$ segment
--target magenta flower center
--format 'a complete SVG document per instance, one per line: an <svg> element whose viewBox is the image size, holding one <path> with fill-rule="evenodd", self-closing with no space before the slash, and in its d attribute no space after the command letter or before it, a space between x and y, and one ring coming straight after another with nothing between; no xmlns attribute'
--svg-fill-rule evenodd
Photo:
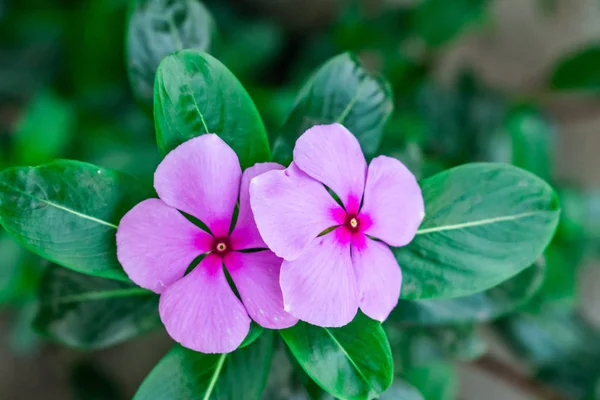
<svg viewBox="0 0 600 400"><path fill-rule="evenodd" d="M344 226L352 232L358 232L359 230L360 225L360 221L357 214L347 214L346 219L344 223Z"/></svg>
<svg viewBox="0 0 600 400"><path fill-rule="evenodd" d="M213 252L218 255L223 256L228 253L231 249L231 248L228 236L224 238L216 238L213 240L212 249Z"/></svg>

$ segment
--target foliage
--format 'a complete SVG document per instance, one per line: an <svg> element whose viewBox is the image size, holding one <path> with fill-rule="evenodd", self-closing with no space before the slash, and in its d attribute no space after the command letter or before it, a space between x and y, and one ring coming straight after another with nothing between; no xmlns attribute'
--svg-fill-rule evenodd
<svg viewBox="0 0 600 400"><path fill-rule="evenodd" d="M452 400L459 396L457 362L469 363L488 352L486 332L493 331L532 368L536 381L570 398L594 398L600 377L598 331L576 308L579 304L578 279L582 263L597 254L600 220L598 194L558 180L554 171L558 127L545 103L500 93L485 86L476 70L465 69L444 85L435 78L437 55L489 22L491 2L484 0L429 0L365 11L358 1L344 7L327 28L299 32L260 13L260 9L207 0L84 0L73 10L58 0L0 2L0 53L7 62L0 65L0 303L1 307L36 311L22 338L35 333L50 341L81 350L96 350L125 342L162 327L157 311L158 296L131 283L116 259L115 234L121 217L137 202L153 196L152 175L162 156L189 138L215 132L234 149L244 168L265 160L289 164L294 141L311 125L340 122L355 134L368 158L383 154L401 159L420 180L427 212L416 238L406 247L392 249L404 273L401 300L383 325L360 313L347 327L323 329L303 322L277 333L254 325L244 344L232 353L220 355L195 353L176 344L147 375L134 399L260 399L280 360L272 355L284 347L294 367L285 379L303 384L306 398ZM545 85L548 92L560 91L596 93L600 87L600 52L593 42L558 60ZM123 398L118 385L102 369L82 363L71 371L72 398ZM539 1L546 13L554 12L554 1Z"/></svg>

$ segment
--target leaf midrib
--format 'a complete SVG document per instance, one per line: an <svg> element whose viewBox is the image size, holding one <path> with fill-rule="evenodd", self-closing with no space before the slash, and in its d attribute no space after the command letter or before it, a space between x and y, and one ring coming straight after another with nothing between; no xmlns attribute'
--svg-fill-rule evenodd
<svg viewBox="0 0 600 400"><path fill-rule="evenodd" d="M351 364L365 382L368 386L370 390L369 392L374 391L375 389L371 384L369 380L363 373L341 344L330 331L329 328L324 328L324 329L328 334L331 338L337 345L347 358Z"/></svg>
<svg viewBox="0 0 600 400"><path fill-rule="evenodd" d="M453 230L457 230L480 226L503 222L516 220L532 216L549 212L550 211L531 211L523 213L511 215L483 219L475 221L461 223L441 226L431 228L421 229L417 231L417 235L446 231Z"/></svg>
<svg viewBox="0 0 600 400"><path fill-rule="evenodd" d="M222 369L226 358L228 354L224 353L225 354L221 354L214 372L209 383L209 385L205 394L203 398L203 400L209 400L210 397L216 385L217 381Z"/></svg>
<svg viewBox="0 0 600 400"><path fill-rule="evenodd" d="M6 186L15 191L21 194L41 202L46 204L52 207L65 211L69 213L80 217L114 229L118 229L118 226L109 222L96 218L92 216L81 213L72 209L50 201L46 200L24 191L14 186L6 184Z"/></svg>

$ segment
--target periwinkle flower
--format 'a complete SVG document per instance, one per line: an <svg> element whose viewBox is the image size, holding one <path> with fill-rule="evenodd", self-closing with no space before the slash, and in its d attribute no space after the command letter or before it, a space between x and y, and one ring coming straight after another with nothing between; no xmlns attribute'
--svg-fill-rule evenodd
<svg viewBox="0 0 600 400"><path fill-rule="evenodd" d="M160 199L148 199L137 205L123 217L117 232L117 255L126 273L136 284L160 294L159 313L169 335L184 346L205 353L224 353L234 351L248 334L251 318L263 327L274 329L287 328L298 320L284 311L279 279L281 259L267 249L257 230L249 204L249 183L252 178L266 171L284 168L274 163L257 164L242 173L237 154L216 135L206 134L183 143L167 155L155 171L154 186ZM197 218L209 229L210 233L201 229L187 219L180 211ZM223 267L227 269L240 296L241 302L230 286ZM231 230L234 211L239 197L239 212L235 228ZM194 260L204 254L204 258L190 273L186 272Z"/></svg>
<svg viewBox="0 0 600 400"><path fill-rule="evenodd" d="M259 232L266 243L273 252L284 259L281 269L280 282L286 311L305 322L326 327L338 327L349 323L360 308L367 316L380 321L385 320L398 301L402 282L400 267L388 246L404 246L413 239L424 216L424 206L421 190L413 174L398 160L384 156L375 157L368 167L357 139L345 128L338 124L314 126L297 139L293 154L293 163L285 170L272 170L254 178L250 185L250 201ZM340 198L341 206L328 191L328 188Z"/></svg>

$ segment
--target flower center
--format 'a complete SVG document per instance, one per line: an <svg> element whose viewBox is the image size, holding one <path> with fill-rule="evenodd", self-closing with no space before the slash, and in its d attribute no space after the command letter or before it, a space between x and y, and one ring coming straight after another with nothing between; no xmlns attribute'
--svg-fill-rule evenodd
<svg viewBox="0 0 600 400"><path fill-rule="evenodd" d="M360 220L356 214L348 214L345 221L344 226L352 232L358 232L360 224Z"/></svg>
<svg viewBox="0 0 600 400"><path fill-rule="evenodd" d="M224 256L230 249L229 238L225 237L226 238L215 238L213 241L213 245L212 247L214 252L218 255Z"/></svg>

